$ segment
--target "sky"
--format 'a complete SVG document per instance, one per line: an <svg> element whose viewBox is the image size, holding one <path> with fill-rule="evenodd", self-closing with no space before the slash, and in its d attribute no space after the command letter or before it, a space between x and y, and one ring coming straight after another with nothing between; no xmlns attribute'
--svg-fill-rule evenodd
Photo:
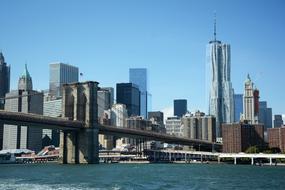
<svg viewBox="0 0 285 190"><path fill-rule="evenodd" d="M152 95L152 110L159 110L172 111L173 99L187 99L189 111L199 110L207 112L208 103L205 89L206 51L206 46L213 37L213 16L215 11L217 16L217 39L231 45L231 79L235 93L243 93L244 82L248 73L260 91L260 100L265 100L272 109L274 114L285 114L285 95L284 82L285 60L284 56L285 32L285 1L281 0L157 0L106 0L102 1L48 0L1 0L0 33L0 49L3 53L6 61L11 67L11 89L16 89L18 80L24 69L24 64L28 63L28 68L33 80L34 89L41 90L48 89L49 83L49 63L56 62L62 62L77 66L83 74L79 81L91 80L98 81L101 87L111 86L115 87L116 83L128 82L128 77L129 68L147 68L149 73L149 88Z"/></svg>

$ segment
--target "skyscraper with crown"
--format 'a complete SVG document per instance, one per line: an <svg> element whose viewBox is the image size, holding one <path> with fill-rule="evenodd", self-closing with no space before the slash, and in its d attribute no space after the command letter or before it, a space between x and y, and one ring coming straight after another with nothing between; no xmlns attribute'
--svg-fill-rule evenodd
<svg viewBox="0 0 285 190"><path fill-rule="evenodd" d="M18 90L13 90L9 93L6 94L5 110L8 111L18 112L39 114L43 114L43 93L39 92L33 90L32 79L29 72L28 73L27 65L25 65L25 69L23 73L20 77L18 83ZM41 150L42 142L42 129L38 128L35 126L5 125L4 126L3 149L18 149L23 148L32 150L37 151Z"/></svg>

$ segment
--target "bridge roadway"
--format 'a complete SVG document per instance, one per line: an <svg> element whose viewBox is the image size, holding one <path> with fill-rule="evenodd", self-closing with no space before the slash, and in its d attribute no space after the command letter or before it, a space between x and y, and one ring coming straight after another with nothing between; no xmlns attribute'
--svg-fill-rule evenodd
<svg viewBox="0 0 285 190"><path fill-rule="evenodd" d="M113 135L118 137L141 138L148 140L153 140L160 141L172 144L186 145L191 146L195 146L195 147L212 149L213 148L217 149L221 149L222 145L220 144L202 140L185 138L149 131L134 129L127 128L102 125L98 124L99 134ZM35 126L48 129L59 129L65 131L77 131L85 128L85 123L80 121L70 120L63 118L57 118L51 117L35 114L14 112L0 111L0 121L6 124L28 126Z"/></svg>

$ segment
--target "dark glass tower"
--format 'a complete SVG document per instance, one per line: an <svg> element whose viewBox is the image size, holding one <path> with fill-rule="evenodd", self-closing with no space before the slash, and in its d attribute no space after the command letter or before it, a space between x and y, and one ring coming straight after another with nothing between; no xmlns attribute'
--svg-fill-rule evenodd
<svg viewBox="0 0 285 190"><path fill-rule="evenodd" d="M0 98L4 98L6 93L8 93L10 88L10 66L7 66L3 55L1 51L0 53ZM4 99L0 99L0 109L4 109L4 103L5 103Z"/></svg>
<svg viewBox="0 0 285 190"><path fill-rule="evenodd" d="M116 93L117 103L125 104L127 109L128 115L129 116L139 116L140 114L140 92L138 86L132 83L118 83L116 86Z"/></svg>
<svg viewBox="0 0 285 190"><path fill-rule="evenodd" d="M180 117L181 117L186 114L187 110L187 100L185 99L176 99L178 100L174 100L174 115Z"/></svg>

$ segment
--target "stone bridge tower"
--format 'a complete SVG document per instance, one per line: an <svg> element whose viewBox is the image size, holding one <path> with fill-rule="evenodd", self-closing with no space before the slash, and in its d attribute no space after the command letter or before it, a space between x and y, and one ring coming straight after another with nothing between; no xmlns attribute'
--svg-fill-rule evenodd
<svg viewBox="0 0 285 190"><path fill-rule="evenodd" d="M78 131L62 131L60 135L60 162L66 164L78 163L81 164L90 164L99 162L99 153L98 130L98 118L97 114L98 110L97 99L98 82L87 81L89 82L67 84L63 85L62 112L63 113L62 117L67 118L70 120L74 120L81 121L85 122L85 128Z"/></svg>

